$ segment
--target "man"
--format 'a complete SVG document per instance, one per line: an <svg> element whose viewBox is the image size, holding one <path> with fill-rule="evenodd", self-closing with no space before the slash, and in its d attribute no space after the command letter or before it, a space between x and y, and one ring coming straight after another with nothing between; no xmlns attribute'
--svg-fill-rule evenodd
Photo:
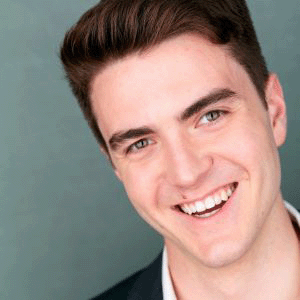
<svg viewBox="0 0 300 300"><path fill-rule="evenodd" d="M288 204L284 204L280 189L280 166L278 148L284 143L286 134L286 113L283 93L277 76L268 71L257 40L245 1L241 0L220 0L214 1L189 0L104 0L86 13L66 35L61 52L61 58L74 93L104 153L110 161L118 178L122 181L131 202L141 217L164 237L165 246L164 253L152 264L95 299L300 299L300 256L297 223L300 219L297 211Z"/></svg>

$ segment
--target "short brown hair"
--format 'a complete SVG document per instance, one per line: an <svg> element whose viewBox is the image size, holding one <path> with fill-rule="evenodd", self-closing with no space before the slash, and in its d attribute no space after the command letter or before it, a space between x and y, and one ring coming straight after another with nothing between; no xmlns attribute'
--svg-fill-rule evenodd
<svg viewBox="0 0 300 300"><path fill-rule="evenodd" d="M95 136L102 147L109 152L94 115L90 99L91 83L98 72L110 62L123 57L129 54L145 50L170 38L186 33L196 33L216 44L226 45L232 56L245 68L253 82L266 108L267 106L265 99L265 83L268 77L268 71L256 35L252 21L245 0L103 0L86 12L74 26L66 33L61 50L61 59L72 90Z"/></svg>

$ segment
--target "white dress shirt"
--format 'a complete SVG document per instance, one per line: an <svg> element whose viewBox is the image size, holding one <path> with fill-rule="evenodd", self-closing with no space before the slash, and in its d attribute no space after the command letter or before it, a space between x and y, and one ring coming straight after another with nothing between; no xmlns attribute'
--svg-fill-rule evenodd
<svg viewBox="0 0 300 300"><path fill-rule="evenodd" d="M168 267L168 260L166 248L165 247L163 251L162 266L162 279L163 299L166 300L176 300L176 296L175 293L171 279ZM300 228L300 215L298 211L290 204L287 202L285 202L285 205L290 214L296 219L297 223Z"/></svg>

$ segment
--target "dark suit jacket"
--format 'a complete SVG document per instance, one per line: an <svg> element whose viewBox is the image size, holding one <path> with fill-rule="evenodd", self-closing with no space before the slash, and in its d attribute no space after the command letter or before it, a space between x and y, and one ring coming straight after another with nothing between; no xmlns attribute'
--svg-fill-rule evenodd
<svg viewBox="0 0 300 300"><path fill-rule="evenodd" d="M162 287L162 279L161 275L162 271L162 254L160 254L148 267L137 272L128 278L122 281L105 292L97 296L91 300L143 300L163 300Z"/></svg>

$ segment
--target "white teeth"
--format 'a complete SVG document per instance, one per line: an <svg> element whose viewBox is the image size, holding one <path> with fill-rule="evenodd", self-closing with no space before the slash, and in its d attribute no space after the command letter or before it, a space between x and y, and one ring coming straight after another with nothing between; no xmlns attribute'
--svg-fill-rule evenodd
<svg viewBox="0 0 300 300"><path fill-rule="evenodd" d="M188 214L191 215L193 213L189 206L187 206L186 209Z"/></svg>
<svg viewBox="0 0 300 300"><path fill-rule="evenodd" d="M196 205L191 204L190 206L189 204L189 207L192 212L193 213L197 212L197 210L195 206Z"/></svg>
<svg viewBox="0 0 300 300"><path fill-rule="evenodd" d="M195 207L196 205L197 212L201 212L206 210L206 208L203 202L199 201L197 203L196 201Z"/></svg>
<svg viewBox="0 0 300 300"><path fill-rule="evenodd" d="M183 212L190 215L194 214L196 215L194 216L203 217L208 217L220 210L220 209L207 213L200 215L195 214L196 213L200 213L212 208L222 203L222 201L227 201L228 199L232 194L235 189L236 188L232 185L225 189L219 190L214 196L210 196L208 197L204 200L195 202L192 204L185 204L181 206L180 206Z"/></svg>
<svg viewBox="0 0 300 300"><path fill-rule="evenodd" d="M227 196L230 197L232 194L232 192L231 188L228 188L226 191Z"/></svg>
<svg viewBox="0 0 300 300"><path fill-rule="evenodd" d="M192 211L188 205L185 205L185 209L186 209L188 214L191 215L192 213Z"/></svg>
<svg viewBox="0 0 300 300"><path fill-rule="evenodd" d="M213 198L211 197L209 197L205 199L205 205L206 209L210 209L214 207L215 206L215 202Z"/></svg>
<svg viewBox="0 0 300 300"><path fill-rule="evenodd" d="M181 208L185 213L189 214L189 209L187 205L186 204L181 207Z"/></svg>
<svg viewBox="0 0 300 300"><path fill-rule="evenodd" d="M222 202L222 201L221 197L218 195L217 194L214 198L214 200L217 206L218 205Z"/></svg>
<svg viewBox="0 0 300 300"><path fill-rule="evenodd" d="M221 195L220 195L222 200L225 201L229 200L228 199L227 193L223 190L222 189Z"/></svg>

